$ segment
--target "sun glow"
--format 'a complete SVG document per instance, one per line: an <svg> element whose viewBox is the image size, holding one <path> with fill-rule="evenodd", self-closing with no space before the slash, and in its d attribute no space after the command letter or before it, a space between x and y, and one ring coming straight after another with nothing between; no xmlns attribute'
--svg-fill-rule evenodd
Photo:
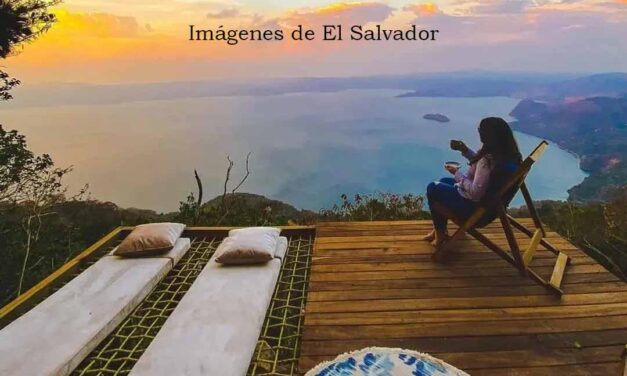
<svg viewBox="0 0 627 376"><path fill-rule="evenodd" d="M420 11L421 15L431 15L437 13L439 10L438 6L434 3L428 2L429 3L424 3L419 5L418 7Z"/></svg>
<svg viewBox="0 0 627 376"><path fill-rule="evenodd" d="M326 14L339 12L344 11L348 9L354 4L359 4L357 3L337 3L322 7L317 10L317 13L322 14Z"/></svg>

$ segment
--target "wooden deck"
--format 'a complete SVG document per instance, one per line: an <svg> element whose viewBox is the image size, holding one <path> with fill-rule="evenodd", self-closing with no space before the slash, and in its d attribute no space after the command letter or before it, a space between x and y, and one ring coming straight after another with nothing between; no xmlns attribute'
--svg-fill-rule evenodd
<svg viewBox="0 0 627 376"><path fill-rule="evenodd" d="M371 346L397 347L427 352L475 375L624 375L623 353L627 342L627 285L556 233L548 233L548 240L573 258L563 281L564 296L560 300L530 280L521 277L515 269L476 241L468 238L461 241L455 260L448 265L435 265L429 257L434 248L418 239L431 227L428 221L323 223L317 225L299 368L301 374L322 361L331 359L341 353ZM549 277L555 262L555 255L540 247L531 266L544 277ZM503 247L507 245L500 224L495 223L481 232ZM523 248L529 240L517 233Z"/></svg>

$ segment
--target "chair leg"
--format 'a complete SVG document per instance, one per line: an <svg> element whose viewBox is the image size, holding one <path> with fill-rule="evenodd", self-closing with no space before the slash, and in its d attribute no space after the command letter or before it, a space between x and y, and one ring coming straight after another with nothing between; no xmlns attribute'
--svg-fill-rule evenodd
<svg viewBox="0 0 627 376"><path fill-rule="evenodd" d="M476 239L498 255L513 266L517 268L518 267L515 260L512 257L512 256L489 239L477 230L476 229L472 229L467 232Z"/></svg>
<svg viewBox="0 0 627 376"><path fill-rule="evenodd" d="M530 194L528 190L524 181L523 181L520 187L521 192L525 201L533 221L536 228L541 230L543 237L546 237L546 232L541 222L538 214Z"/></svg>
<svg viewBox="0 0 627 376"><path fill-rule="evenodd" d="M512 226L516 228L531 238L534 233L528 229L521 223L517 220L509 215L508 214L508 219ZM540 240L540 244L552 252L556 255L559 255L560 252L558 248L551 244L551 243L544 238Z"/></svg>
<svg viewBox="0 0 627 376"><path fill-rule="evenodd" d="M518 264L511 255L475 229L470 229L468 233L494 252L514 267L518 268ZM542 286L548 290L552 293L557 297L559 297L564 293L560 288L548 283L538 275L532 270L528 268L527 272L528 276L538 284Z"/></svg>
<svg viewBox="0 0 627 376"><path fill-rule="evenodd" d="M519 269L521 276L526 277L527 275L527 270L523 260L521 256L520 250L508 218L506 210L502 203L497 206L500 219L502 225L513 257L516 262L516 267Z"/></svg>

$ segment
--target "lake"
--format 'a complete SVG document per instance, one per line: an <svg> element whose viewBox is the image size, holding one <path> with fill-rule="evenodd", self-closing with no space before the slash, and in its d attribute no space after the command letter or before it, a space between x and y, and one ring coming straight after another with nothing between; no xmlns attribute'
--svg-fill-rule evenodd
<svg viewBox="0 0 627 376"><path fill-rule="evenodd" d="M211 97L83 106L27 107L0 111L0 119L5 128L18 130L26 135L31 149L38 153L50 153L58 166L74 165L74 170L66 181L74 190L88 182L92 198L114 202L121 206L170 211L176 210L179 202L196 189L193 172L196 168L203 180L207 199L221 193L229 154L236 163L232 173L234 183L245 173L244 162L247 153L251 151L251 175L241 190L261 194L290 203L298 207L317 210L337 202L340 194L367 193L377 191L423 194L428 182L449 174L442 168L445 160L462 160L460 155L448 148L450 138L461 139L475 149L479 144L477 128L480 119L487 116L501 116L509 120L508 114L519 101L509 98L397 98L399 90L348 90L334 93L304 93L264 96ZM528 185L534 199L566 199L568 188L581 182L586 175L579 169L577 158L553 145L531 172ZM525 156L540 140L534 137L517 133L518 142ZM425 113L443 113L452 120L448 124L421 119ZM514 204L523 202L518 197Z"/></svg>

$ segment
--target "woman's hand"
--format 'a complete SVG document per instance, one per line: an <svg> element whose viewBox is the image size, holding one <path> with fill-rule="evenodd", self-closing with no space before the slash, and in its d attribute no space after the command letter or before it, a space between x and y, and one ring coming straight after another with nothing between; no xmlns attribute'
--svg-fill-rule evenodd
<svg viewBox="0 0 627 376"><path fill-rule="evenodd" d="M445 165L445 169L450 173L453 175L455 175L459 169L460 168L455 166L449 165Z"/></svg>
<svg viewBox="0 0 627 376"><path fill-rule="evenodd" d="M467 145L462 141L458 140L451 140L450 142L450 146L452 150L456 150L461 152L463 153L469 150L468 149Z"/></svg>

